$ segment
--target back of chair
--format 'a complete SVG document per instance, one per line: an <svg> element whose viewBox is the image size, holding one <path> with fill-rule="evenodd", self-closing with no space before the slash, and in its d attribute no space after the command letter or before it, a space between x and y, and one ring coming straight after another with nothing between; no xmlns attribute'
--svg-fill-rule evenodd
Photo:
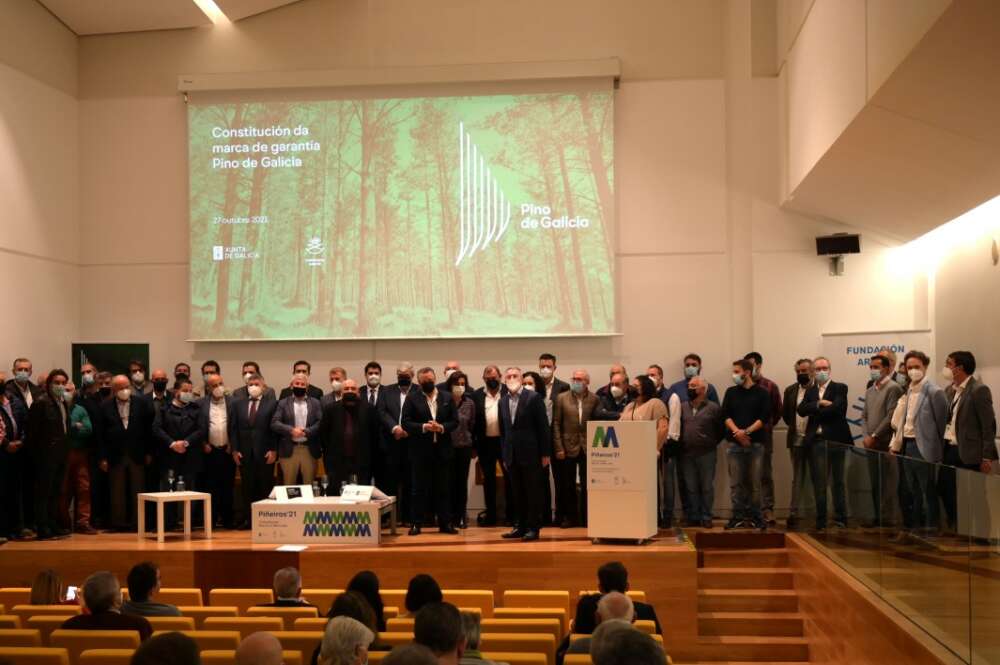
<svg viewBox="0 0 1000 665"><path fill-rule="evenodd" d="M329 610L337 596L341 595L345 591L342 589L332 589L308 588L302 590L302 597L309 603L314 605L318 608L321 615L325 615Z"/></svg>
<svg viewBox="0 0 1000 665"><path fill-rule="evenodd" d="M156 593L155 600L158 602L175 605L196 606L203 606L202 590L198 588L162 588Z"/></svg>
<svg viewBox="0 0 1000 665"><path fill-rule="evenodd" d="M505 590L503 596L503 606L510 608L560 608L567 612L569 611L569 591L531 590Z"/></svg>
<svg viewBox="0 0 1000 665"><path fill-rule="evenodd" d="M49 645L53 647L61 647L66 648L70 656L70 661L74 663L82 652L89 649L109 648L120 649L136 649L140 643L139 632L132 630L75 630L57 629L52 632L49 638Z"/></svg>
<svg viewBox="0 0 1000 665"><path fill-rule="evenodd" d="M383 589L379 591L385 606L394 606L402 609L405 605L406 589Z"/></svg>
<svg viewBox="0 0 1000 665"><path fill-rule="evenodd" d="M238 647L241 640L240 632L233 630L195 630L193 631L179 631L193 639L201 650L234 650ZM167 632L179 632L177 631L156 631L153 636Z"/></svg>
<svg viewBox="0 0 1000 665"><path fill-rule="evenodd" d="M563 635L561 622L556 618L516 619L505 619L492 618L481 620L481 631L495 633L510 632L551 634L558 642Z"/></svg>
<svg viewBox="0 0 1000 665"><path fill-rule="evenodd" d="M496 662L504 662L510 665L547 665L547 655L539 653L521 653L499 652L483 652L483 658Z"/></svg>
<svg viewBox="0 0 1000 665"><path fill-rule="evenodd" d="M647 602L647 597L645 592L640 590L627 590L626 595L635 602ZM578 593L580 597L587 595L599 594L601 592L597 590L582 590Z"/></svg>
<svg viewBox="0 0 1000 665"><path fill-rule="evenodd" d="M388 619L386 623L387 631L391 632L408 633L412 635L414 630L414 625L415 619L412 617L395 617L397 618Z"/></svg>
<svg viewBox="0 0 1000 665"><path fill-rule="evenodd" d="M201 629L205 618L212 616L223 617L234 617L238 616L238 608L235 606L207 606L203 607L199 606L179 606L178 608L184 617L192 617L195 621L196 629Z"/></svg>
<svg viewBox="0 0 1000 665"><path fill-rule="evenodd" d="M563 665L591 665L592 662L589 654L566 654L563 661Z"/></svg>
<svg viewBox="0 0 1000 665"><path fill-rule="evenodd" d="M44 645L49 645L49 636L55 630L60 628L71 616L57 616L43 615L41 616L30 616L24 623L27 628L39 629L41 636Z"/></svg>
<svg viewBox="0 0 1000 665"><path fill-rule="evenodd" d="M293 630L295 620L301 618L318 618L318 612L316 607L250 607L246 612L246 617L275 617L283 619L283 630Z"/></svg>
<svg viewBox="0 0 1000 665"><path fill-rule="evenodd" d="M401 614L399 606L391 605L385 605L383 612L385 619L393 618L398 616Z"/></svg>
<svg viewBox="0 0 1000 665"><path fill-rule="evenodd" d="M326 625L329 619L325 617L320 617L316 618L298 618L294 620L292 630L297 631L321 631L325 630Z"/></svg>
<svg viewBox="0 0 1000 665"><path fill-rule="evenodd" d="M36 629L0 629L0 646L9 647L42 647L42 641L40 631Z"/></svg>
<svg viewBox="0 0 1000 665"><path fill-rule="evenodd" d="M488 617L492 616L494 607L494 595L492 590L463 590L447 589L442 592L444 601L462 608L480 608L482 617Z"/></svg>
<svg viewBox="0 0 1000 665"><path fill-rule="evenodd" d="M206 630L234 630L239 632L242 639L255 632L265 631L270 632L283 630L284 623L281 617L207 617L202 624Z"/></svg>
<svg viewBox="0 0 1000 665"><path fill-rule="evenodd" d="M651 635L655 634L655 622L651 620L636 620L633 625L639 630L643 632Z"/></svg>
<svg viewBox="0 0 1000 665"><path fill-rule="evenodd" d="M13 615L0 614L0 629L16 629L21 627L22 623L20 617Z"/></svg>
<svg viewBox="0 0 1000 665"><path fill-rule="evenodd" d="M407 644L413 641L413 630L406 632L390 631L379 633L379 642L394 647Z"/></svg>
<svg viewBox="0 0 1000 665"><path fill-rule="evenodd" d="M541 653L546 655L548 665L554 665L555 661L556 641L555 637L550 634L530 633L485 633L481 633L480 650L494 652L498 651L520 653Z"/></svg>
<svg viewBox="0 0 1000 665"><path fill-rule="evenodd" d="M240 614L244 613L249 607L271 603L273 599L272 590L259 588L220 588L209 591L209 606L236 606Z"/></svg>
<svg viewBox="0 0 1000 665"><path fill-rule="evenodd" d="M494 618L521 619L538 619L551 618L558 619L564 634L568 629L566 610L559 608L533 607L521 608L501 607L494 610Z"/></svg>
<svg viewBox="0 0 1000 665"><path fill-rule="evenodd" d="M302 663L310 663L312 654L322 641L323 635L323 631L277 631L272 633L280 642L284 651L295 651L301 654Z"/></svg>
<svg viewBox="0 0 1000 665"><path fill-rule="evenodd" d="M0 647L0 661L7 660L16 665L70 665L69 655L65 648L29 647Z"/></svg>
<svg viewBox="0 0 1000 665"><path fill-rule="evenodd" d="M0 590L0 604L9 609L17 605L30 603L30 599L31 591L30 587L2 587Z"/></svg>
<svg viewBox="0 0 1000 665"><path fill-rule="evenodd" d="M195 630L197 626L194 617L186 616L177 617L171 616L159 617L161 616L148 616L147 619L151 625L154 631L178 631Z"/></svg>
<svg viewBox="0 0 1000 665"><path fill-rule="evenodd" d="M40 605L21 604L13 606L9 611L8 614L20 617L22 626L29 617L38 616L71 616L80 613L80 607L76 605Z"/></svg>
<svg viewBox="0 0 1000 665"><path fill-rule="evenodd" d="M235 665L236 659L236 654L235 650L205 650L200 652L200 656L202 665ZM302 654L297 651L282 651L282 658L284 665L303 665Z"/></svg>
<svg viewBox="0 0 1000 665"><path fill-rule="evenodd" d="M130 665L135 649L128 649L99 648L97 649L88 649L82 652L76 660L76 665Z"/></svg>

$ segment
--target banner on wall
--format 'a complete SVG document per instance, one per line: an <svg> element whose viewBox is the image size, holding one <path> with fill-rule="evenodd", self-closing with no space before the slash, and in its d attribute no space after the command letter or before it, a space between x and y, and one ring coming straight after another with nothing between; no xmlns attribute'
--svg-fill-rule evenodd
<svg viewBox="0 0 1000 665"><path fill-rule="evenodd" d="M849 333L823 333L823 354L831 361L831 371L833 380L847 384L849 401L847 417L851 427L852 434L856 442L861 440L861 421L865 394L870 377L869 362L871 357L885 350L892 350L897 355L897 363L902 361L907 352L914 349L930 353L930 330L902 330Z"/></svg>
<svg viewBox="0 0 1000 665"><path fill-rule="evenodd" d="M92 364L100 371L107 371L113 374L126 374L130 361L139 360L149 369L149 343L72 343L72 378L78 387L80 383L80 367L85 364Z"/></svg>

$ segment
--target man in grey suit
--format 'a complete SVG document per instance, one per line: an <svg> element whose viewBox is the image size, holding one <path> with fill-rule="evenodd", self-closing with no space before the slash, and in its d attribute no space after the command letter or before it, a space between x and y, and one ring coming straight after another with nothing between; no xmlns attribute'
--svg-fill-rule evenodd
<svg viewBox="0 0 1000 665"><path fill-rule="evenodd" d="M588 420L594 419L600 403L596 395L589 390L590 376L586 370L579 369L573 372L569 390L563 391L553 400L553 416L552 429L555 458L557 514L560 528L586 525L587 512L587 489L586 466L587 456L586 433ZM580 501L577 500L577 474L580 478Z"/></svg>
<svg viewBox="0 0 1000 665"><path fill-rule="evenodd" d="M945 390L949 404L948 420L944 435L943 467L939 471L937 488L944 504L950 530L956 531L958 524L957 480L955 467L989 474L997 457L996 440L996 421L990 388L975 378L976 360L970 351L955 351L947 356L943 377L951 383ZM973 515L983 515L985 510L985 498L980 494L973 508Z"/></svg>
<svg viewBox="0 0 1000 665"><path fill-rule="evenodd" d="M316 470L316 461L321 455L318 433L321 420L321 407L319 399L307 396L308 379L303 375L296 375L291 382L291 395L280 400L271 421L271 429L279 438L278 449L284 485L295 485L300 471L303 483L311 484L315 478Z"/></svg>
<svg viewBox="0 0 1000 665"><path fill-rule="evenodd" d="M939 527L938 495L935 486L933 465L941 462L943 454L943 442L948 416L949 405L945 391L927 378L927 369L931 363L929 357L921 351L913 350L906 354L904 361L910 383L905 396L899 399L892 421L896 433L889 448L895 453L904 455L903 468L903 479L911 495L910 518L906 522L916 527L922 525L933 531Z"/></svg>
<svg viewBox="0 0 1000 665"><path fill-rule="evenodd" d="M881 453L888 452L892 437L892 417L903 391L902 387L892 378L894 364L887 356L880 354L872 357L869 363L871 384L866 391L862 416L863 447ZM884 522L894 517L893 500L897 493L898 474L895 460L874 452L867 455L867 459L872 495L874 520L868 526L890 526Z"/></svg>

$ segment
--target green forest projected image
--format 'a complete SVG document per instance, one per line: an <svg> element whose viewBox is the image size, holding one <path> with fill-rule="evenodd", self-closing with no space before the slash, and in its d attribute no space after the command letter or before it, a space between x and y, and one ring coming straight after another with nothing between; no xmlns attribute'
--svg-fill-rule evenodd
<svg viewBox="0 0 1000 665"><path fill-rule="evenodd" d="M526 336L611 334L615 332L613 142L613 92L232 103L189 105L191 338L198 340L258 340Z"/></svg>

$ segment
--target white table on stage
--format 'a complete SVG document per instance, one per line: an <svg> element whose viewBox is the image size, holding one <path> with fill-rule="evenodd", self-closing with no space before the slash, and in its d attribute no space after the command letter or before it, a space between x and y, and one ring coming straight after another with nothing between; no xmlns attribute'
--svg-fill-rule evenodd
<svg viewBox="0 0 1000 665"><path fill-rule="evenodd" d="M395 496L381 500L361 501L344 500L340 497L314 497L281 501L266 499L252 504L252 539L253 543L296 545L323 544L346 544L379 545L381 537L381 520L383 515L389 515L390 534L395 536L397 519Z"/></svg>
<svg viewBox="0 0 1000 665"><path fill-rule="evenodd" d="M156 506L157 541L161 543L165 541L164 518L164 505L168 503L183 503L183 515L184 535L185 539L191 539L191 501L203 501L205 539L212 539L212 522L211 495L207 493L194 491L182 491L180 492L156 492L138 493L138 500L137 515L138 521L138 539L146 538L145 529L145 502L154 502Z"/></svg>

